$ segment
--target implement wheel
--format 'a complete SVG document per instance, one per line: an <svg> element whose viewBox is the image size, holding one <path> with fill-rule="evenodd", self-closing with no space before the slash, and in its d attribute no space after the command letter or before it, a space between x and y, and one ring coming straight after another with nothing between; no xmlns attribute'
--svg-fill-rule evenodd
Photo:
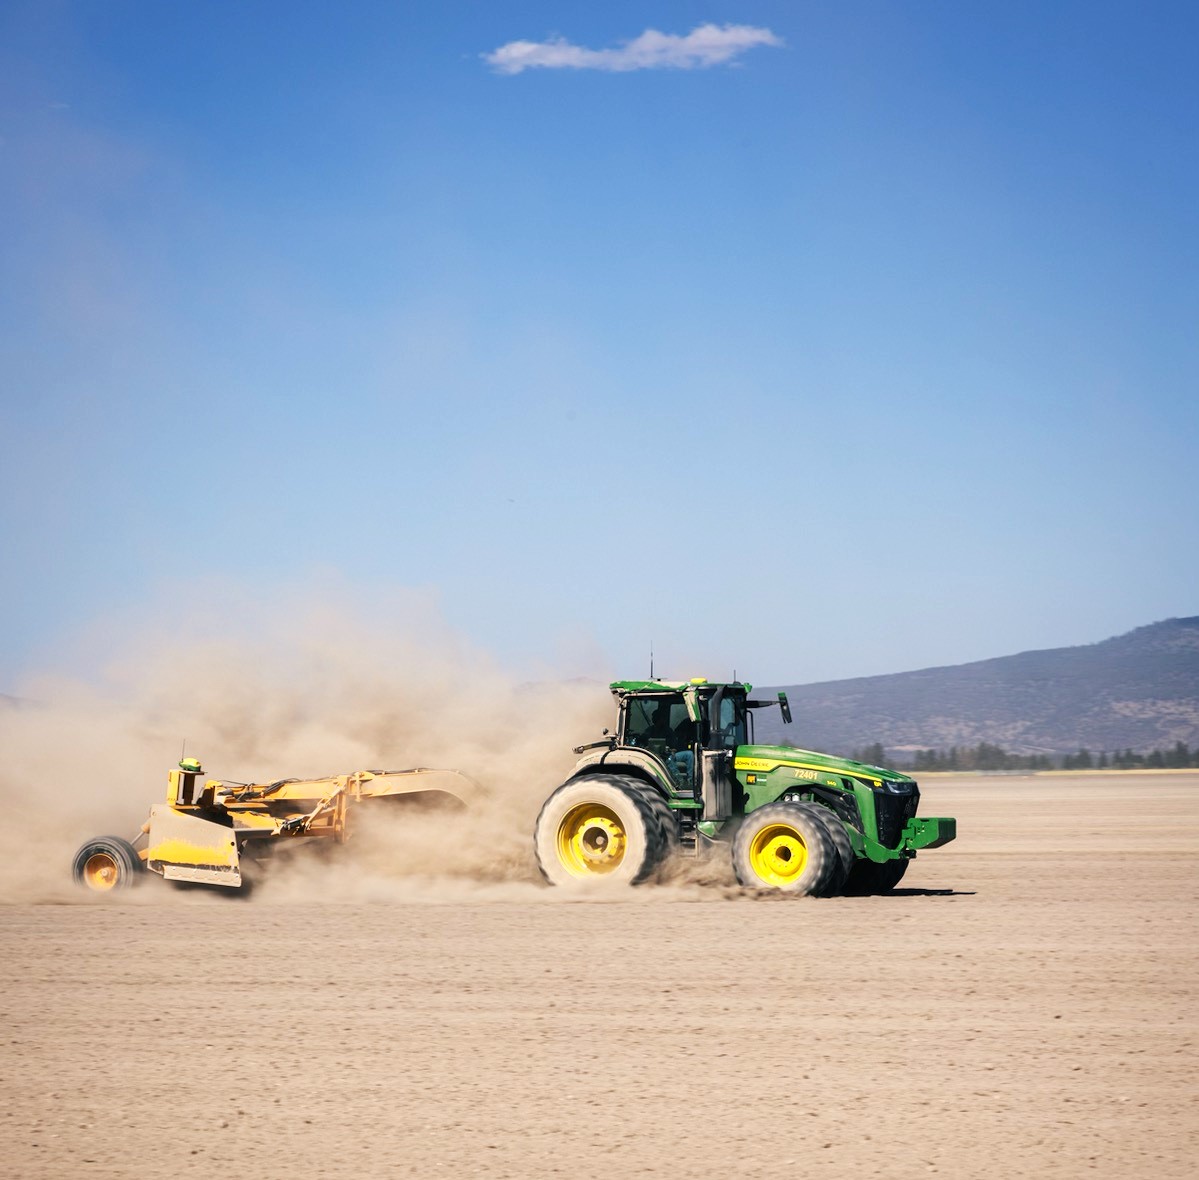
<svg viewBox="0 0 1199 1180"><path fill-rule="evenodd" d="M142 861L130 843L122 838L111 836L102 836L88 841L76 852L73 863L73 877L75 881L93 892L106 893L131 887L143 871Z"/></svg>
<svg viewBox="0 0 1199 1180"><path fill-rule="evenodd" d="M558 885L587 882L615 885L640 883L656 869L665 851L662 823L636 783L617 775L599 775L571 781L558 788L545 802L535 824L534 843L539 869L549 882Z"/></svg>
<svg viewBox="0 0 1199 1180"><path fill-rule="evenodd" d="M839 867L834 845L819 816L813 816L806 805L790 802L776 802L750 812L737 831L732 846L733 867L740 883L746 886L775 889L800 895L819 895L825 892Z"/></svg>

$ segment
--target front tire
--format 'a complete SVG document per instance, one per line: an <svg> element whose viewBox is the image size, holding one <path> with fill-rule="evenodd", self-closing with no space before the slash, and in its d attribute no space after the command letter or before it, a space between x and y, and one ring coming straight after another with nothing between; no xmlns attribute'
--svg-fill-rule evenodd
<svg viewBox="0 0 1199 1180"><path fill-rule="evenodd" d="M96 893L109 893L133 887L143 870L141 858L129 842L119 837L103 836L85 842L75 854L72 870L75 882Z"/></svg>
<svg viewBox="0 0 1199 1180"><path fill-rule="evenodd" d="M839 895L845 889L855 862L855 856L851 840L846 832L844 824L832 809L815 802L797 802L797 806L805 808L823 827L833 846L835 857L835 864L825 889L820 895L828 897Z"/></svg>
<svg viewBox="0 0 1199 1180"><path fill-rule="evenodd" d="M666 851L661 821L636 783L616 775L597 775L567 782L548 797L537 818L534 834L535 854L541 873L553 885L600 883L606 886L636 884L646 879L657 867Z"/></svg>
<svg viewBox="0 0 1199 1180"><path fill-rule="evenodd" d="M855 864L848 881L846 891L851 894L862 895L870 895L887 893L893 890L906 873L910 859L900 859L879 863L863 859Z"/></svg>
<svg viewBox="0 0 1199 1180"><path fill-rule="evenodd" d="M750 813L738 829L733 841L732 854L734 871L741 884L749 887L776 889L798 895L819 895L826 891L838 867L834 845L820 818L812 815L805 805L791 802L775 802Z"/></svg>

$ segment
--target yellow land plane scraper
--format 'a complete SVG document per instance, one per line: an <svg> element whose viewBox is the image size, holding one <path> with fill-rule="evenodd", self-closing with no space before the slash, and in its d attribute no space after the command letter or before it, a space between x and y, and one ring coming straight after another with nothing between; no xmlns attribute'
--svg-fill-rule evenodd
<svg viewBox="0 0 1199 1180"><path fill-rule="evenodd" d="M185 759L169 772L166 801L151 806L149 818L133 841L108 835L87 840L77 851L73 864L74 879L91 891L103 893L128 887L147 869L169 880L239 888L243 887L243 861L257 859L277 841L321 837L343 844L347 836L347 817L353 806L364 800L391 797L412 808L463 808L465 797L479 792L474 782L459 771L418 768L395 771L364 770L348 774L309 780L285 779L266 784L246 784L206 778L197 759Z"/></svg>

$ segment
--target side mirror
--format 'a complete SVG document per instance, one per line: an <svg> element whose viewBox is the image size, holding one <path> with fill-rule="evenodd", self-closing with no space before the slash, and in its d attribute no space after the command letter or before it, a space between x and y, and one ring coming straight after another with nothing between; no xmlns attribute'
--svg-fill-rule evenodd
<svg viewBox="0 0 1199 1180"><path fill-rule="evenodd" d="M792 716L787 696L784 691L778 691L778 699L780 708L784 723L787 724L792 724Z"/></svg>

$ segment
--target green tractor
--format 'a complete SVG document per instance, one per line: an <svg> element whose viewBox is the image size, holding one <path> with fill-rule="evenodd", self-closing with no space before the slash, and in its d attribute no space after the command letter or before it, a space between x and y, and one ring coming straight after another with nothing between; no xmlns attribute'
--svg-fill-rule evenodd
<svg viewBox="0 0 1199 1180"><path fill-rule="evenodd" d="M742 885L816 896L886 892L898 885L917 849L939 847L956 837L955 819L917 817L919 791L916 782L902 773L792 747L753 744L754 710L779 705L785 723L792 721L786 695L780 692L777 700L750 700L751 684L694 680L684 683L658 680L614 682L610 687L619 707L616 733L573 751L582 756L567 781L548 797L536 821L534 843L539 867L550 884L593 882L634 884L647 880L669 857L721 844L729 847L736 876Z"/></svg>

